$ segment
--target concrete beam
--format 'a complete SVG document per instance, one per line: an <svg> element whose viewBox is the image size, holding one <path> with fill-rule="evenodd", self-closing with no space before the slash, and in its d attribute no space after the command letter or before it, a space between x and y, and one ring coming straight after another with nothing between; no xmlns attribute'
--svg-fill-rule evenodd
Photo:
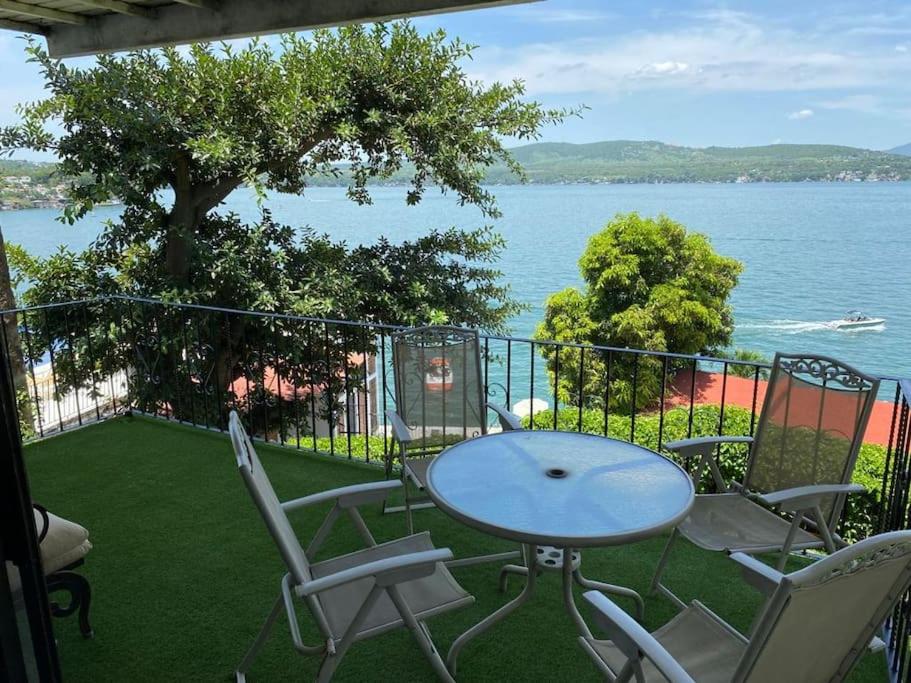
<svg viewBox="0 0 911 683"><path fill-rule="evenodd" d="M220 0L215 11L179 3L157 6L154 20L142 20L115 14L92 17L86 27L55 26L47 33L48 51L52 57L68 57L139 48L294 31L356 23L513 4L535 0Z"/></svg>
<svg viewBox="0 0 911 683"><path fill-rule="evenodd" d="M175 0L175 2L186 5L191 6L214 10L219 8L219 4L218 0Z"/></svg>
<svg viewBox="0 0 911 683"><path fill-rule="evenodd" d="M117 13L144 18L150 18L154 16L154 11L148 7L135 5L119 0L78 0L79 3L89 6Z"/></svg>
<svg viewBox="0 0 911 683"><path fill-rule="evenodd" d="M86 23L86 17L73 13L44 7L32 4L19 2L14 0L0 0L0 9L6 10L29 16L77 25L81 25Z"/></svg>
<svg viewBox="0 0 911 683"><path fill-rule="evenodd" d="M7 29L14 31L43 35L46 35L48 31L46 27L39 25L23 22L7 19L0 19L0 28Z"/></svg>

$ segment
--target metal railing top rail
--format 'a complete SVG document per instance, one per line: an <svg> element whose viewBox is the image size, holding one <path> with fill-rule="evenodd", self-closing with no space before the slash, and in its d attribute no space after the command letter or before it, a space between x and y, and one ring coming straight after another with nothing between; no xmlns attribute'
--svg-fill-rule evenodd
<svg viewBox="0 0 911 683"><path fill-rule="evenodd" d="M366 321L355 321L264 311L256 311L191 303L166 301L154 298L116 294L37 305L0 309L0 316L115 300L134 302L226 314L245 315L262 318L276 318L284 320L352 327L366 327L391 333L402 330L409 326ZM771 362L744 360L699 354L693 354L610 346L484 333L480 335L483 339L511 343L521 343L541 347L546 346L579 349L604 353L620 353L697 362L712 363L761 369L771 369ZM911 400L911 378L873 373L881 380L899 384L903 394Z"/></svg>
<svg viewBox="0 0 911 683"><path fill-rule="evenodd" d="M393 332L405 329L409 326L367 321L354 321L266 311L256 311L191 303L165 301L160 299L123 295L108 295L104 296L31 306L23 306L0 310L0 315L3 315L113 300L127 301L219 313L237 314L263 318L276 318L284 320L356 327L365 327ZM580 349L611 353L622 353L710 363L722 363L753 368L771 368L771 363L763 361L753 361L719 357L700 354L692 354L601 345L494 334L482 333L481 337L488 340ZM881 379L896 381L900 378L883 376Z"/></svg>

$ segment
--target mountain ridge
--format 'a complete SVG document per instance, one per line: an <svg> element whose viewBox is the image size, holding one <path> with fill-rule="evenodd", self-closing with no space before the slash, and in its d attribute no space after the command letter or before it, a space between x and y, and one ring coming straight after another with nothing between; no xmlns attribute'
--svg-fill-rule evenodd
<svg viewBox="0 0 911 683"><path fill-rule="evenodd" d="M880 180L911 180L911 158L896 154L841 145L795 144L736 147L686 147L656 141L612 140L590 143L534 143L513 148L509 151L524 168L531 182L743 182L815 180L830 181ZM505 167L495 166L488 171L488 180L505 183L511 175Z"/></svg>

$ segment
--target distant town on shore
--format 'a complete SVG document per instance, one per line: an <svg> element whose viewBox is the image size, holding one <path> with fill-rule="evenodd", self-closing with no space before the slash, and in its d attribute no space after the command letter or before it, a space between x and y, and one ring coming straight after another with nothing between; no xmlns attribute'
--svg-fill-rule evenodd
<svg viewBox="0 0 911 683"><path fill-rule="evenodd" d="M803 182L870 182L911 180L911 143L884 152L836 145L779 144L737 148L715 147L698 148L679 146L653 141L630 141L619 140L583 144L561 143L535 143L514 148L510 151L525 170L527 182L535 184L712 183ZM62 208L67 204L66 191L69 180L58 175L55 163L0 159L0 210L32 208ZM495 165L487 170L486 183L494 185L515 185L522 180L504 165ZM391 177L376 184L396 186L407 184L411 174L406 166ZM311 180L312 186L346 186L346 178L318 177Z"/></svg>

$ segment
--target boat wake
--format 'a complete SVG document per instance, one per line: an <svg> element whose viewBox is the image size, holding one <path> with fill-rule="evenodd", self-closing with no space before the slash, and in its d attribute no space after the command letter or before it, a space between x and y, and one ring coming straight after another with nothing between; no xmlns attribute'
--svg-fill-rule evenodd
<svg viewBox="0 0 911 683"><path fill-rule="evenodd" d="M885 323L868 327L849 329L839 329L830 321L805 321L785 319L738 324L737 328L743 330L765 330L776 331L782 334L798 334L827 331L851 334L863 332L880 332L885 330Z"/></svg>

